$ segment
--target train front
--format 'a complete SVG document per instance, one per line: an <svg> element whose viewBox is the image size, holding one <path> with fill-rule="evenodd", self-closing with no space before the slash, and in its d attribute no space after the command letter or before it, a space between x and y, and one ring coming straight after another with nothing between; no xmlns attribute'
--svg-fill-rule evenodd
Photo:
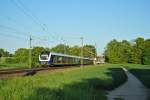
<svg viewBox="0 0 150 100"><path fill-rule="evenodd" d="M39 63L42 65L50 65L50 52L42 52L39 56Z"/></svg>

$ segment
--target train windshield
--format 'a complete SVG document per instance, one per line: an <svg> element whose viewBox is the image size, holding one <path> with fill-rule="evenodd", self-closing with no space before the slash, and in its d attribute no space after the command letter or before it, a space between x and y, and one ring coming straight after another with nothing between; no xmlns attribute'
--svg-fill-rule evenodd
<svg viewBox="0 0 150 100"><path fill-rule="evenodd" d="M41 54L40 57L41 60L48 60L48 54Z"/></svg>

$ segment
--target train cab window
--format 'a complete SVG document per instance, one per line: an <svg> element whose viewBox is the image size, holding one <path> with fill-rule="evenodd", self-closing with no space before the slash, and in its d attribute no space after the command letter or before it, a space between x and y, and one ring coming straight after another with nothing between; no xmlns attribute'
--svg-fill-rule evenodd
<svg viewBox="0 0 150 100"><path fill-rule="evenodd" d="M39 57L43 60L48 60L48 55L47 54L43 54Z"/></svg>

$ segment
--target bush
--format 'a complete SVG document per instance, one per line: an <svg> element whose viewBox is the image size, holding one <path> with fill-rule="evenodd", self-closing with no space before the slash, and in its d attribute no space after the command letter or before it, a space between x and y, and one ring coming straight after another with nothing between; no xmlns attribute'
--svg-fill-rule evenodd
<svg viewBox="0 0 150 100"><path fill-rule="evenodd" d="M17 63L17 60L15 58L9 57L10 58L5 58L5 63Z"/></svg>

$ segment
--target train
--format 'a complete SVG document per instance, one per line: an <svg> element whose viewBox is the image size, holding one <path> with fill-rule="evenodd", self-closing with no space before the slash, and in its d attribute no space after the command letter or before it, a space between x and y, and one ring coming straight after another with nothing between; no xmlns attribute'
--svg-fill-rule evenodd
<svg viewBox="0 0 150 100"><path fill-rule="evenodd" d="M58 53L50 52L42 52L39 56L39 62L41 65L52 66L58 66L67 65L65 66L72 65L81 65L81 61L83 65L90 65L94 63L93 59L89 58L88 58L77 56L70 55Z"/></svg>

